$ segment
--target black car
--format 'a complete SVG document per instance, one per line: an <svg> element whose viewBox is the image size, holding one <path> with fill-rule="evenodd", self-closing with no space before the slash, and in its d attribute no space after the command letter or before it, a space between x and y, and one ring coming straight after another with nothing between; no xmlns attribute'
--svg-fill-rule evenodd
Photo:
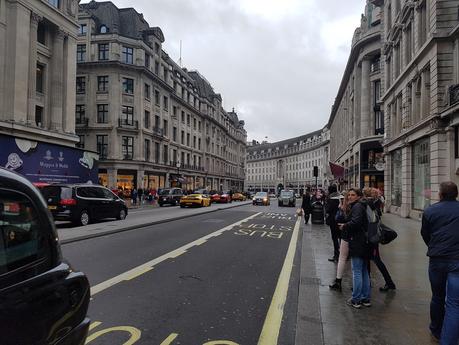
<svg viewBox="0 0 459 345"><path fill-rule="evenodd" d="M162 189L159 194L158 197L158 203L161 208L164 204L174 205L172 206L179 205L181 197L184 195L182 189L178 188L169 188L165 189Z"/></svg>
<svg viewBox="0 0 459 345"><path fill-rule="evenodd" d="M39 188L48 204L48 208L51 212L55 220L71 221L76 225L88 225L92 220L108 218L125 219L128 213L128 210L124 201L116 195L110 190L102 186L89 184L54 184Z"/></svg>
<svg viewBox="0 0 459 345"><path fill-rule="evenodd" d="M54 222L43 197L33 185L23 177L0 167L0 324L2 345L33 345L38 344L83 345L87 336L90 320L86 317L90 296L90 287L85 275L72 269L62 258Z"/></svg>

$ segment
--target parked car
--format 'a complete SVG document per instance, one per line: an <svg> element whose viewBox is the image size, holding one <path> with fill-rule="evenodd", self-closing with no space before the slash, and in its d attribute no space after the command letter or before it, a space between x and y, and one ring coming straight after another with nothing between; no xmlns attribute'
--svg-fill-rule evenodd
<svg viewBox="0 0 459 345"><path fill-rule="evenodd" d="M286 206L295 207L296 203L296 199L293 191L289 190L282 190L278 199L278 205L279 207Z"/></svg>
<svg viewBox="0 0 459 345"><path fill-rule="evenodd" d="M247 199L246 196L241 193L234 193L232 197L232 200L235 201L245 201Z"/></svg>
<svg viewBox="0 0 459 345"><path fill-rule="evenodd" d="M180 200L180 206L181 208L194 206L201 207L207 207L211 205L211 200L208 195L202 194L194 193L182 197Z"/></svg>
<svg viewBox="0 0 459 345"><path fill-rule="evenodd" d="M125 202L111 191L103 186L90 184L52 184L54 185L45 186L40 189L55 220L70 221L76 225L86 225L93 221L108 218L115 218L121 220L125 219L128 213L128 210Z"/></svg>
<svg viewBox="0 0 459 345"><path fill-rule="evenodd" d="M162 189L159 195L158 196L158 203L160 207L161 207L167 204L175 206L180 204L180 200L184 195L182 189L178 188L169 188L165 189Z"/></svg>
<svg viewBox="0 0 459 345"><path fill-rule="evenodd" d="M230 191L225 191L220 194L219 203L231 203L232 201L232 197Z"/></svg>
<svg viewBox="0 0 459 345"><path fill-rule="evenodd" d="M1 345L36 344L84 344L88 332L90 320L86 317L90 298L90 287L86 276L72 268L63 260L53 219L43 197L33 185L23 177L11 171L0 168L0 291L0 315Z"/></svg>
<svg viewBox="0 0 459 345"><path fill-rule="evenodd" d="M211 200L212 203L218 203L220 200L220 194L216 191L210 191L209 193Z"/></svg>
<svg viewBox="0 0 459 345"><path fill-rule="evenodd" d="M267 192L257 192L252 199L253 205L262 205L266 206L270 205L270 201Z"/></svg>

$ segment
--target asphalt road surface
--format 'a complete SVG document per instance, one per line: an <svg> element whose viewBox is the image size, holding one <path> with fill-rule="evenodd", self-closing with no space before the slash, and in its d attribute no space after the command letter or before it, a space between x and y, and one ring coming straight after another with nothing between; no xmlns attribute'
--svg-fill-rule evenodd
<svg viewBox="0 0 459 345"><path fill-rule="evenodd" d="M141 344L156 345L173 345L177 344L206 345L294 344L299 266L298 251L301 235L294 208L279 208L274 204L267 207L250 205L189 218L63 245L63 254L75 268L86 273L90 279L92 296L89 313L92 323L86 344L95 345Z"/></svg>

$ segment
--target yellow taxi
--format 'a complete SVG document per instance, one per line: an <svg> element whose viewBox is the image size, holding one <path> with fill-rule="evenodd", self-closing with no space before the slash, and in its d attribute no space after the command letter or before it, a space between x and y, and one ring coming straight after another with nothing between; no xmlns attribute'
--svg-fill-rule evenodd
<svg viewBox="0 0 459 345"><path fill-rule="evenodd" d="M234 193L232 197L232 200L235 201L246 201L246 196L241 193Z"/></svg>
<svg viewBox="0 0 459 345"><path fill-rule="evenodd" d="M211 205L211 201L209 196L204 194L194 193L182 197L180 200L180 206L181 208L194 206L201 207L207 207Z"/></svg>

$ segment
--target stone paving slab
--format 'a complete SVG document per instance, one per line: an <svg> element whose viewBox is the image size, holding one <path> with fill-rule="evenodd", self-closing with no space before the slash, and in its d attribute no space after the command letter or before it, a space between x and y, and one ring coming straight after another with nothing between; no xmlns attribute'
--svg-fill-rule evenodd
<svg viewBox="0 0 459 345"><path fill-rule="evenodd" d="M429 317L429 307L431 294L427 271L428 261L426 255L426 247L420 235L420 222L390 214L385 214L382 221L398 232L398 238L388 245L380 246L380 253L397 287L396 291L388 293L381 293L378 288L384 285L384 280L375 265L371 265L372 307L357 310L347 306L345 302L351 295L352 279L349 261L343 280L343 292L330 291L328 286L336 277L336 264L327 260L332 254L332 245L328 225L303 225L303 234L310 234L310 246L303 244L303 255L307 260L314 259L314 265L305 271L302 266L301 274L307 279L317 278L320 314L320 321L312 334L322 333L324 338L310 337L297 338L296 345L349 345L412 345L435 344L431 339L428 331ZM299 314L314 314L314 302L304 298L299 300ZM307 329L314 326L311 320L298 318L298 329ZM306 296L315 294L316 286L307 286ZM302 265L311 266L310 262L302 261ZM313 254L304 253L312 250Z"/></svg>

